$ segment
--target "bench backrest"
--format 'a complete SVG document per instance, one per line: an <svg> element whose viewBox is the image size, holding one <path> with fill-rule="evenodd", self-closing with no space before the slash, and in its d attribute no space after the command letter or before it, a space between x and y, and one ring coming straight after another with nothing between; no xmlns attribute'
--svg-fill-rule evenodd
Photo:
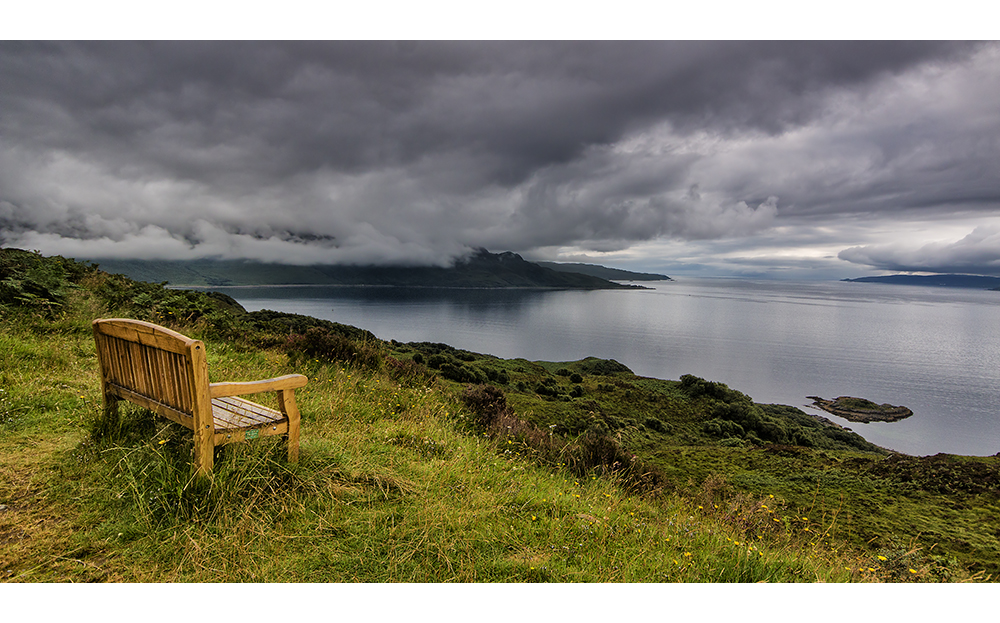
<svg viewBox="0 0 1000 623"><path fill-rule="evenodd" d="M208 372L203 341L191 339L171 330L150 323L128 319L102 319L92 322L94 331L105 399L120 398L126 399L192 429L198 428L201 421L211 422Z"/></svg>

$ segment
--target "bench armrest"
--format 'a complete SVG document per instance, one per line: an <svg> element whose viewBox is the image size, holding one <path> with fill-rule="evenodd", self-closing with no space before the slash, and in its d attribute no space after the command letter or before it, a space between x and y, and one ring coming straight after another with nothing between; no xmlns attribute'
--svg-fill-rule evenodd
<svg viewBox="0 0 1000 623"><path fill-rule="evenodd" d="M293 389L305 386L308 380L306 376L299 374L291 374L270 379L247 382L229 382L211 383L209 387L210 397L214 398L258 393Z"/></svg>

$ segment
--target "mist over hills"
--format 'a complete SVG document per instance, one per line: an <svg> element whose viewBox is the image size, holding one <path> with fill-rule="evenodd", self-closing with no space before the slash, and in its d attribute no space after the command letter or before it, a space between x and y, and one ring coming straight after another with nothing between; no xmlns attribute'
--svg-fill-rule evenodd
<svg viewBox="0 0 1000 623"><path fill-rule="evenodd" d="M419 267L391 266L321 265L302 266L237 260L200 259L196 260L137 260L99 259L93 260L106 272L123 274L136 280L182 286L299 285L349 285L472 288L616 289L640 287L616 283L608 279L631 280L670 279L663 275L652 275L588 265L558 265L529 262L513 252L493 253L481 248L452 267L423 266Z"/></svg>

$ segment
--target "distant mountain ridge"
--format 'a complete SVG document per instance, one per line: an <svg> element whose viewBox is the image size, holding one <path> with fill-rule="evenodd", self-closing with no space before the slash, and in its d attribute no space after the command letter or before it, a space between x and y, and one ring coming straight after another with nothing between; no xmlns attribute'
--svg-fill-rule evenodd
<svg viewBox="0 0 1000 623"><path fill-rule="evenodd" d="M417 267L319 265L303 266L236 260L133 260L99 259L93 260L106 272L123 274L136 280L158 283L166 282L173 286L334 285L396 286L423 287L480 288L616 289L639 287L619 284L597 276L556 270L526 261L517 253L507 252L495 254L480 248L470 256L449 268L429 266Z"/></svg>
<svg viewBox="0 0 1000 623"><path fill-rule="evenodd" d="M914 275L899 274L883 276L873 276L850 279L845 279L841 281L854 282L884 283L891 284L942 287L988 289L995 290L1000 288L1000 277L996 277L976 275L949 274L927 275Z"/></svg>
<svg viewBox="0 0 1000 623"><path fill-rule="evenodd" d="M571 272L589 275L609 280L652 281L673 281L669 276L651 273L642 273L606 267L599 265L579 263L562 263L543 261L537 261L535 264L561 272Z"/></svg>

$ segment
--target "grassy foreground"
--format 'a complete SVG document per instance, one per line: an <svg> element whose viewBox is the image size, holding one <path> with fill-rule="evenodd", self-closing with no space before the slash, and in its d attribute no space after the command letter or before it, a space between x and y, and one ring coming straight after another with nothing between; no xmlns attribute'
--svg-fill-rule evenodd
<svg viewBox="0 0 1000 623"><path fill-rule="evenodd" d="M840 438L770 407L754 406L700 379L671 382L642 379L601 360L561 364L504 361L433 345L387 344L358 329L294 315L243 312L223 297L175 291L110 275L68 260L0 249L0 578L8 582L87 581L136 582L673 582L924 581L988 579L996 534L975 522L981 513L996 513L996 484L984 476L976 493L893 495L891 471L909 460ZM188 431L138 409L126 409L120 422L103 421L90 320L110 316L134 317L163 324L206 341L213 380L251 380L300 371L311 380L297 395L303 416L301 462L287 465L279 442L222 447L211 481L191 479ZM896 531L888 516L869 508L883 539L859 539L872 525L858 520L868 503L909 504L916 516L935 516L940 499L951 505L947 517L962 524L971 556L954 547L940 555L916 536ZM866 498L831 504L837 488L852 492L868 486ZM768 435L792 435L780 445L761 438ZM997 467L983 459L987 477Z"/></svg>

